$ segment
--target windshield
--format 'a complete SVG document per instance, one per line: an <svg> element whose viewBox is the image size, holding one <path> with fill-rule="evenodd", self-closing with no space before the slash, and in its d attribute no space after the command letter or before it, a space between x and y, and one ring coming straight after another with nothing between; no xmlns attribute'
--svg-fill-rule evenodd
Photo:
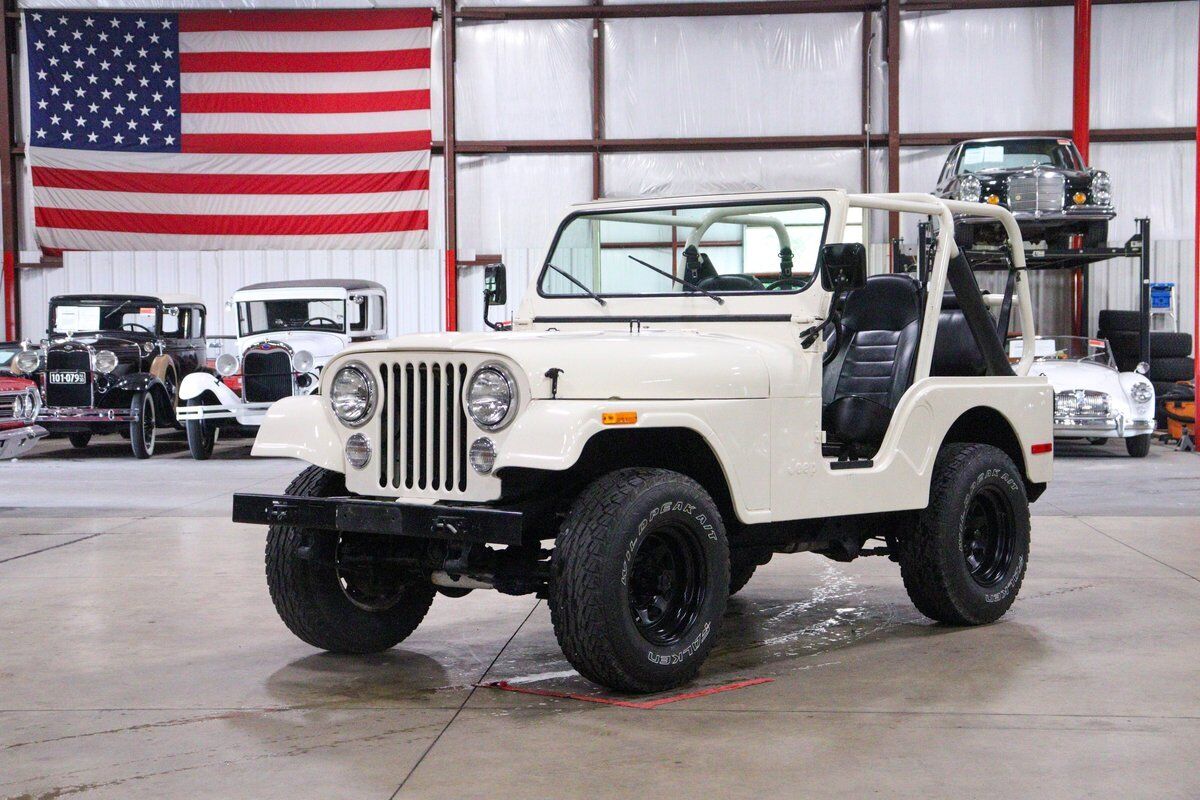
<svg viewBox="0 0 1200 800"><path fill-rule="evenodd" d="M1113 367L1113 363L1106 340L1086 337L1060 336L1058 337L1038 337L1035 341L1035 361L1065 361L1090 362ZM1009 355L1011 360L1019 360L1023 352L1023 341L1019 338L1009 340Z"/></svg>
<svg viewBox="0 0 1200 800"><path fill-rule="evenodd" d="M653 296L685 293L718 295L801 291L811 283L828 222L828 208L822 201L806 200L783 203L694 207L669 207L650 210L610 211L578 215L568 220L559 232L539 279L539 293L548 297Z"/></svg>
<svg viewBox="0 0 1200 800"><path fill-rule="evenodd" d="M1032 139L964 144L958 167L958 174L997 169L1017 169L1044 165L1073 170L1081 167L1072 141L1061 139Z"/></svg>
<svg viewBox="0 0 1200 800"><path fill-rule="evenodd" d="M245 301L237 303L240 335L245 336L270 332L293 330L312 330L345 333L345 301L341 299L279 299L272 300Z"/></svg>
<svg viewBox="0 0 1200 800"><path fill-rule="evenodd" d="M157 333L160 307L154 304L147 304L144 299L111 299L91 301L75 301L54 305L51 310L50 331L58 334L70 334L82 332L124 332Z"/></svg>

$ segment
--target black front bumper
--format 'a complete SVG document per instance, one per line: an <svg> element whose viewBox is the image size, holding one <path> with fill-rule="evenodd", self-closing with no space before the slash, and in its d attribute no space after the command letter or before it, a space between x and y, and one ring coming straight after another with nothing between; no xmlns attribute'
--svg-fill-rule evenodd
<svg viewBox="0 0 1200 800"><path fill-rule="evenodd" d="M297 496L237 493L233 499L233 522L254 524L281 525L349 532L372 533L463 542L521 545L525 517L522 512L478 506L450 506L407 504L390 501L355 498L318 498Z"/></svg>

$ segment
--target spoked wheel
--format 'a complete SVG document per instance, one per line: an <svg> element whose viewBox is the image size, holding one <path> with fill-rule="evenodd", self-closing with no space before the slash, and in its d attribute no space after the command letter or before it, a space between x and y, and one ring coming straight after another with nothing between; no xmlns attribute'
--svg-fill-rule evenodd
<svg viewBox="0 0 1200 800"><path fill-rule="evenodd" d="M137 417L130 422L130 437L133 454L139 459L146 459L153 455L155 444L157 422L154 398L151 392L147 391L135 393L131 402L131 412Z"/></svg>
<svg viewBox="0 0 1200 800"><path fill-rule="evenodd" d="M679 642L683 634L693 626L703 606L706 585L704 557L693 537L676 525L666 525L647 533L634 554L629 581L629 606L637 631L648 641L659 646L669 646Z"/></svg>
<svg viewBox="0 0 1200 800"><path fill-rule="evenodd" d="M560 529L553 554L549 602L556 637L568 660L586 679L625 692L653 692L672 688L692 679L712 648L726 604L729 587L729 552L720 513L708 493L693 479L666 469L621 469L598 478L577 497Z"/></svg>
<svg viewBox="0 0 1200 800"><path fill-rule="evenodd" d="M1010 501L995 486L989 485L983 487L971 500L964 526L962 551L971 577L980 587L994 587L1009 573L1016 548L1017 532Z"/></svg>
<svg viewBox="0 0 1200 800"><path fill-rule="evenodd" d="M1029 507L1022 476L1006 453L991 445L956 443L944 446L935 463L929 505L917 515L917 525L897 538L895 548L907 592L919 611L934 620L955 625L976 625L996 621L1008 610L1020 590L1029 556L1030 536Z"/></svg>

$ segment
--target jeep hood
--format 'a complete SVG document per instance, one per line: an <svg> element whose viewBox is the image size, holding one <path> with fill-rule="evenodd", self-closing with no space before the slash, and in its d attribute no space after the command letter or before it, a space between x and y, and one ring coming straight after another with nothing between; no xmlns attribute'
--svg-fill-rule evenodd
<svg viewBox="0 0 1200 800"><path fill-rule="evenodd" d="M726 335L673 330L643 331L637 334L618 331L544 331L474 334L439 334L417 335L353 346L346 353L401 351L482 353L516 365L524 374L534 398L550 398L551 382L544 373L553 368L561 369L556 396L561 399L739 399L768 397L770 381L764 351L772 345Z"/></svg>

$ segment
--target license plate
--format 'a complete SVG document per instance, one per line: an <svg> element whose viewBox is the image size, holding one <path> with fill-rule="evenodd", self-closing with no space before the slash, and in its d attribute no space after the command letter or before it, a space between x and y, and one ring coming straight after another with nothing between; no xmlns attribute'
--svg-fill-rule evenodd
<svg viewBox="0 0 1200 800"><path fill-rule="evenodd" d="M49 383L60 384L81 385L87 383L86 373L82 371L51 371L49 374Z"/></svg>

